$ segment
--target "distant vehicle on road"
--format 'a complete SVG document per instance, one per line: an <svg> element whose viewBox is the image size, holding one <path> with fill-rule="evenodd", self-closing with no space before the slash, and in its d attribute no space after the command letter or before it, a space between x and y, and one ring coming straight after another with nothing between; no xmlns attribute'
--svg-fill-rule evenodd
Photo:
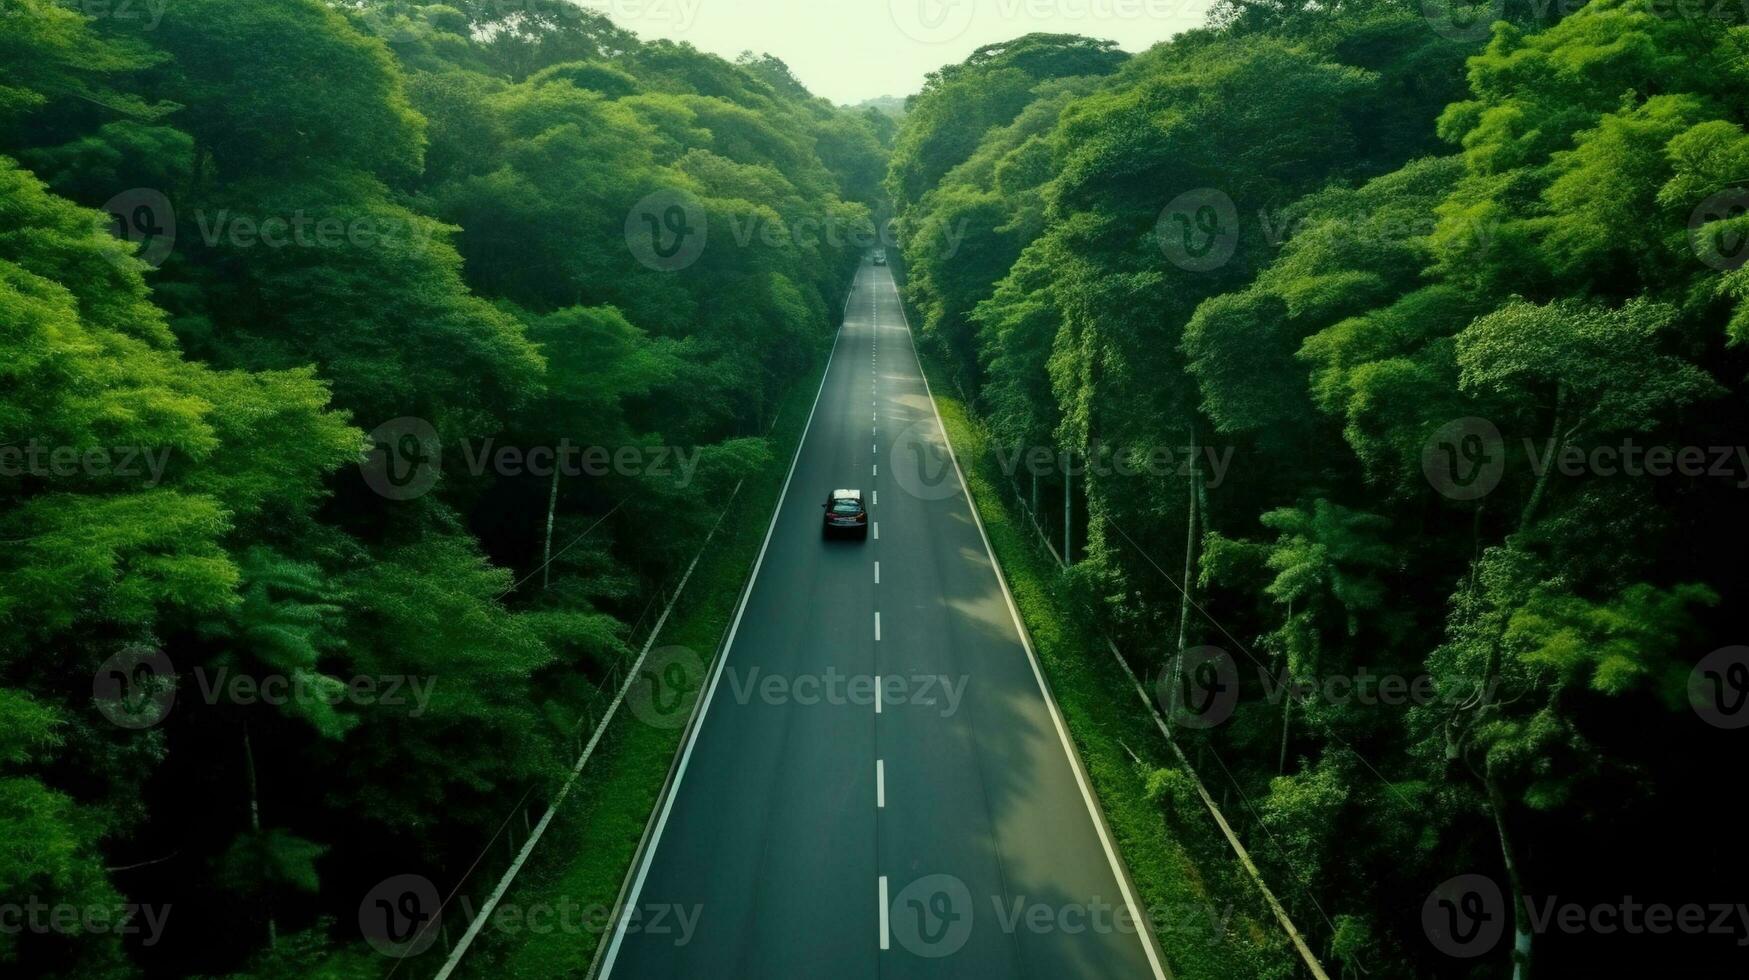
<svg viewBox="0 0 1749 980"><path fill-rule="evenodd" d="M873 264L879 266L887 264L887 257L884 249L874 251L873 260Z"/></svg>
<svg viewBox="0 0 1749 980"><path fill-rule="evenodd" d="M862 491L858 489L838 489L831 491L822 505L824 512L822 531L823 538L831 538L835 533L855 536L860 539L866 539L868 532L868 515L863 503Z"/></svg>

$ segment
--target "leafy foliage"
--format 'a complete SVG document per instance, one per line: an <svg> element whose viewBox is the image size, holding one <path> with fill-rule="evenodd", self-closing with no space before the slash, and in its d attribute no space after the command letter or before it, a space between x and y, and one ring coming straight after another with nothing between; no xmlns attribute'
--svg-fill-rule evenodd
<svg viewBox="0 0 1749 980"><path fill-rule="evenodd" d="M0 8L0 553L0 904L168 904L192 924L147 947L114 935L0 934L0 969L44 976L223 973L259 976L380 975L383 961L346 928L371 882L414 868L452 889L519 799L550 790L567 767L586 698L627 655L630 624L686 562L738 477L764 462L773 400L822 354L881 192L891 120L816 100L771 56L729 62L671 42L647 43L572 5L367 0L176 3L150 29L49 0L16 0ZM655 191L690 194L710 228L709 246L688 269L651 269L627 246L628 213ZM431 479L413 490L374 479L383 453L407 448ZM124 726L108 715L154 692L173 695L166 714ZM365 432L411 423L432 433L378 447ZM144 681L138 651L159 651L175 677ZM565 448L667 464L592 466ZM121 697L93 697L119 677Z"/></svg>
<svg viewBox="0 0 1749 980"><path fill-rule="evenodd" d="M1071 584L1100 609L1140 667L1171 675L1187 647L1216 644L1239 666L1239 701L1228 723L1176 736L1189 752L1219 753L1217 774L1257 807L1247 844L1318 948L1349 975L1441 975L1453 968L1427 945L1415 910L1439 881L1468 870L1495 876L1516 911L1527 894L1697 894L1695 851L1727 864L1736 857L1684 834L1680 809L1730 750L1686 709L1684 683L1701 656L1741 639L1715 611L1745 599L1730 555L1748 535L1732 473L1651 463L1728 456L1744 421L1743 322L1744 26L1625 0L1508 14L1475 42L1440 37L1414 3L1222 3L1207 26L1056 89L990 70L988 54L934 75L900 131L888 184L906 216L906 293L1011 459L1042 445L1051 458L1173 450L1188 466L1044 475L1045 507L1072 507ZM1519 937L1464 967L1492 977L1529 966L1558 973L1623 970L1623 948L1543 941L1518 915ZM1203 265L1182 261L1170 220L1186 198L1215 212L1228 250ZM1489 484L1470 494L1440 475L1441 445L1489 467ZM1597 866L1601 829L1611 812L1648 853ZM1396 679L1401 697L1354 696L1366 677ZM932 221L969 229L959 250L944 247Z"/></svg>

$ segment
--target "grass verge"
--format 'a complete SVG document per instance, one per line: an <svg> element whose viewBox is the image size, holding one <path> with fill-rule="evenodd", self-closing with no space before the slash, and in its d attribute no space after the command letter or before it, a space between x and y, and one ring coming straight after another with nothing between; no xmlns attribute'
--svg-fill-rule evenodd
<svg viewBox="0 0 1749 980"><path fill-rule="evenodd" d="M614 903L681 741L683 729L664 729L645 724L622 705L549 830L501 904L500 911L454 974L466 978L548 978L585 976L604 935L605 911ZM685 646L707 659L717 648L764 536L826 364L824 351L815 369L796 381L781 403L776 424L770 435L771 461L745 481L656 644ZM553 928L537 932L520 922L520 913L538 908Z"/></svg>
<svg viewBox="0 0 1749 980"><path fill-rule="evenodd" d="M1238 873L1237 865L1200 803L1173 791L1171 756L1150 714L1105 645L1098 623L1068 597L1060 568L1003 490L1006 484L981 424L958 396L944 367L920 347L920 355L941 415L981 519L1031 637L1037 655L1146 912L1152 922L1171 975L1179 980L1293 977L1296 968L1289 946L1254 889Z"/></svg>

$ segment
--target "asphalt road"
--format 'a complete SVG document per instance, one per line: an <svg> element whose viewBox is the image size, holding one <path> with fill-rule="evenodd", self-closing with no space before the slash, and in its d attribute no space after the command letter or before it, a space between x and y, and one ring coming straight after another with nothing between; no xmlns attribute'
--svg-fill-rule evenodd
<svg viewBox="0 0 1749 980"><path fill-rule="evenodd" d="M716 673L699 666L710 651L669 651L655 666L651 697L670 711L688 682L707 700L634 876L626 910L603 957L601 975L622 978L1051 978L1164 977L1152 944L1134 925L1137 906L1068 747L945 445L887 267L864 265L848 302L846 318L786 489ZM822 541L821 504L830 489L863 488L874 526L867 541ZM646 702L639 716L661 723L660 706Z"/></svg>

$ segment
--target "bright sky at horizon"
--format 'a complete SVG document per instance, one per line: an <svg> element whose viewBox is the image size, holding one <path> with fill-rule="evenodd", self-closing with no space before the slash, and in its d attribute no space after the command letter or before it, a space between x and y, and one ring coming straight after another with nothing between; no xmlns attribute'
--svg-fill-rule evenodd
<svg viewBox="0 0 1749 980"><path fill-rule="evenodd" d="M767 52L783 60L810 90L837 103L853 103L885 95L904 96L919 90L927 73L947 64L961 61L979 46L1034 32L1073 33L1114 40L1125 50L1136 52L1202 23L1212 0L816 0L577 0L584 8L603 13L644 39L670 38L731 59L743 51Z"/></svg>

